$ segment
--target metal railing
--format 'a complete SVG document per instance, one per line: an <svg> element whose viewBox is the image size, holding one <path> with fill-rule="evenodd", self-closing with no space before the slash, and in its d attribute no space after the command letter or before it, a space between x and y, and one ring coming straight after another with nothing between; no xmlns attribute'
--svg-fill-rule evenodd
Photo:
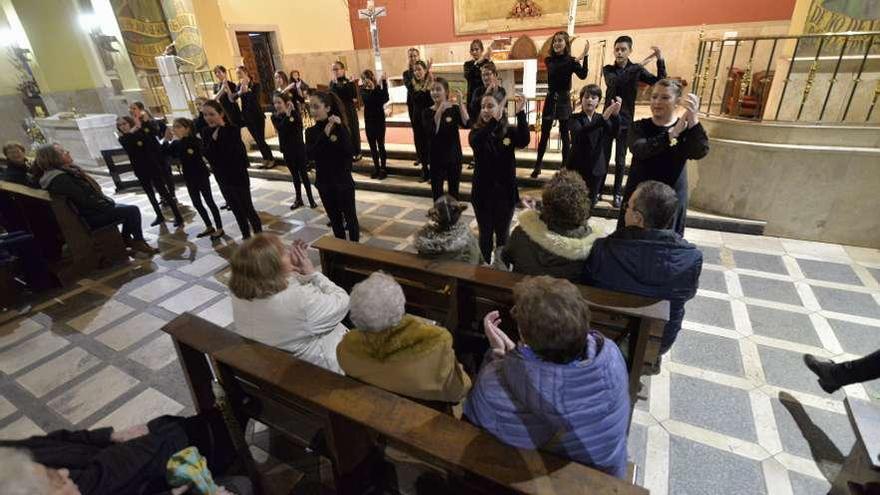
<svg viewBox="0 0 880 495"><path fill-rule="evenodd" d="M191 72L182 72L173 77L178 77L184 89L189 108L193 115L197 113L195 102L196 97L204 97L209 98L213 97L214 75L210 70ZM149 107L155 115L171 114L171 107L161 75L156 73L138 75L140 87L145 91L145 105Z"/></svg>
<svg viewBox="0 0 880 495"><path fill-rule="evenodd" d="M691 89L701 98L701 111L705 114L760 121L819 123L880 124L880 110L875 111L880 95L880 31L707 39L701 36Z"/></svg>

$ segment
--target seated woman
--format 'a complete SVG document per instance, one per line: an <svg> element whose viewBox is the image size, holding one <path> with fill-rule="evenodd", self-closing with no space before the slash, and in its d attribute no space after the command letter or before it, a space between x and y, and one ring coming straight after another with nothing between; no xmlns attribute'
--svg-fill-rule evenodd
<svg viewBox="0 0 880 495"><path fill-rule="evenodd" d="M150 246L144 241L140 209L133 205L117 204L110 198L104 195L96 181L74 163L70 153L58 144L41 145L37 150L33 167L33 173L41 188L51 193L65 196L71 201L90 227L97 228L113 224L122 223L122 235L126 246L134 251L152 255L160 251Z"/></svg>
<svg viewBox="0 0 880 495"><path fill-rule="evenodd" d="M348 329L340 323L349 311L349 297L347 293L315 269L307 254L307 245L300 240L287 248L276 234L261 233L245 241L232 256L230 262L232 273L229 285L232 296L233 319L236 332L243 336L290 352L298 358L337 373L343 373L336 360L336 348Z"/></svg>
<svg viewBox="0 0 880 495"><path fill-rule="evenodd" d="M476 238L466 222L460 221L461 213L467 209L467 205L460 203L448 193L435 200L434 206L429 210L428 215L431 221L425 225L417 232L414 245L420 256L434 259L460 261L478 265L482 261L479 245Z"/></svg>
<svg viewBox="0 0 880 495"><path fill-rule="evenodd" d="M620 351L615 343L590 329L590 311L576 286L568 281L542 276L526 278L514 287L514 308L511 313L519 330L519 344L515 344L499 327L501 321L497 311L490 312L483 321L491 349L464 405L463 413L470 422L488 431L503 442L516 447L545 450L597 468L620 478L625 477L627 453L626 446L630 409L627 368Z"/></svg>
<svg viewBox="0 0 880 495"><path fill-rule="evenodd" d="M4 174L0 176L0 180L25 185L32 187L37 187L30 178L26 156L26 149L21 143L14 141L10 141L4 145L2 150L6 160L6 168Z"/></svg>
<svg viewBox="0 0 880 495"><path fill-rule="evenodd" d="M515 272L530 275L548 275L573 281L579 278L593 243L599 235L588 223L590 216L589 192L585 183L577 172L566 170L558 173L543 187L541 210L526 209L517 216L519 224L513 231L501 254L501 261Z"/></svg>
<svg viewBox="0 0 880 495"><path fill-rule="evenodd" d="M452 344L452 336L447 330L405 313L405 299L402 288L390 275L375 271L365 280L354 286L351 293L350 319L356 328L345 335L337 349L339 364L347 375L398 394L421 400L457 403L464 397L471 385L470 379L456 359Z"/></svg>

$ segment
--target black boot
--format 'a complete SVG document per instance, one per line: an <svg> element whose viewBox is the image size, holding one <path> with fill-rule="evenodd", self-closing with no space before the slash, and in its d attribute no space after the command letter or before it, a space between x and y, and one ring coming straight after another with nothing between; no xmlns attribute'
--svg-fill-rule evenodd
<svg viewBox="0 0 880 495"><path fill-rule="evenodd" d="M810 354L804 354L803 359L805 364L813 373L817 375L819 384L822 389L829 394L833 393L839 389L842 385L833 377L833 370L836 365L834 362L814 356Z"/></svg>
<svg viewBox="0 0 880 495"><path fill-rule="evenodd" d="M165 222L165 218L162 216L158 216L151 224L151 226L156 226L161 224Z"/></svg>
<svg viewBox="0 0 880 495"><path fill-rule="evenodd" d="M541 172L542 167L542 163L536 163L534 168L530 175L532 179L538 178Z"/></svg>

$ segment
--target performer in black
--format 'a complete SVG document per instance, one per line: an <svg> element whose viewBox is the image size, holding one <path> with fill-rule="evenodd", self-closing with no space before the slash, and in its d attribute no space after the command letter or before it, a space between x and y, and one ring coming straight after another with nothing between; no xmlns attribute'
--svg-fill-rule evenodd
<svg viewBox="0 0 880 495"><path fill-rule="evenodd" d="M567 125L572 109L570 95L572 74L583 80L588 76L588 58L589 44L587 40L582 54L578 60L571 56L571 39L565 31L560 31L554 34L549 56L545 59L548 75L548 91L543 109L541 127L541 133L535 166L531 176L536 179L540 174L543 158L550 135L554 120L559 121L559 133L562 144L562 152L563 164L567 159L570 145Z"/></svg>
<svg viewBox="0 0 880 495"><path fill-rule="evenodd" d="M135 121L139 123L145 133L158 140L165 134L167 127L166 121L162 118L158 119L154 117L141 101L134 101L129 106L129 114ZM177 203L176 192L172 174L172 166L170 157L161 156L159 171L154 177L154 182L162 182L167 190L170 192L170 196L174 203ZM161 207L168 207L170 206L164 197L160 201ZM156 189L159 189L159 184L155 184Z"/></svg>
<svg viewBox="0 0 880 495"><path fill-rule="evenodd" d="M257 233L262 232L261 220L254 207L251 194L249 176L247 171L248 161L246 149L242 141L240 128L226 121L221 105L217 101L209 100L203 105L202 112L209 127L204 138L204 152L211 166L217 181L230 209L234 215L243 239L250 238L252 232Z"/></svg>
<svg viewBox="0 0 880 495"><path fill-rule="evenodd" d="M491 61L491 46L484 51L482 40L476 39L471 42L469 51L472 58L464 63L464 76L467 82L467 90L466 95L469 115L473 118L477 118L480 111L480 100L474 98L475 92L483 87L482 68L486 63Z"/></svg>
<svg viewBox="0 0 880 495"><path fill-rule="evenodd" d="M418 49L410 47L407 52L408 60L408 68L403 72L402 76L407 93L407 105L408 115L413 132L414 142L418 139L417 134L416 126L420 120L420 113L415 113L414 102L414 92L413 81L415 77L414 70L416 63L420 61L420 53ZM418 166L421 164L420 159L422 157L417 154L417 160L414 162L414 166Z"/></svg>
<svg viewBox="0 0 880 495"><path fill-rule="evenodd" d="M459 189L462 166L462 156L459 129L468 127L469 118L463 96L458 90L456 103L449 102L449 84L444 78L436 77L432 85L430 93L434 104L423 112L422 121L423 129L429 129L430 171L432 194L435 202L443 193L443 182L448 180L448 193L459 200Z"/></svg>
<svg viewBox="0 0 880 495"><path fill-rule="evenodd" d="M154 131L147 132L140 122L135 120L129 116L122 116L117 119L118 140L129 156L134 173L155 211L157 217L150 225L155 226L166 221L161 208L155 197L155 191L159 193L160 197L168 203L174 215L174 227L180 227L185 223L176 204L172 199L171 195L164 181L160 178L162 162L162 157L159 143Z"/></svg>
<svg viewBox="0 0 880 495"><path fill-rule="evenodd" d="M651 48L653 53L640 63L634 63L629 60L632 49L632 39L628 36L620 36L615 41L614 47L615 63L603 66L603 75L607 88L605 104L605 110L619 97L622 101L620 114L620 124L618 133L615 137L615 176L612 202L615 207L620 207L621 201L621 188L623 181L625 166L627 135L633 121L635 104L639 82L653 85L660 80L666 78L666 65L659 48L655 46ZM656 58L657 72L656 76L647 71L644 67L652 58ZM610 161L612 140L606 142L606 155Z"/></svg>
<svg viewBox="0 0 880 495"><path fill-rule="evenodd" d="M648 180L660 181L674 188L678 197L678 210L671 226L679 235L683 235L685 225L688 200L688 186L686 165L687 159L698 160L709 154L708 138L698 118L699 98L692 93L683 98L681 84L674 80L664 79L654 85L651 98L652 117L635 121L628 135L628 145L633 158L625 189L617 227L619 231L624 228L624 218L628 200L639 183ZM679 103L685 110L684 116L677 118L674 113Z"/></svg>
<svg viewBox="0 0 880 495"><path fill-rule="evenodd" d="M253 79L245 66L241 65L236 68L236 74L240 82L231 96L233 100L241 99L241 114L244 124L255 141L263 159L262 168L271 168L276 165L270 148L265 139L265 116L260 101L261 87L259 83Z"/></svg>
<svg viewBox="0 0 880 495"><path fill-rule="evenodd" d="M598 85L590 84L583 87L579 96L581 111L572 115L568 125L571 138L571 147L566 168L577 171L588 185L591 206L595 207L604 185L608 163L605 143L617 135L619 120L618 113L622 105L619 97L600 114L596 111L602 98L602 90Z"/></svg>
<svg viewBox="0 0 880 495"><path fill-rule="evenodd" d="M422 177L420 182L426 182L430 180L429 172L430 164L430 138L432 131L432 126L425 126L423 116L426 110L434 104L431 95L431 85L433 78L428 69L428 65L419 59L413 66L413 78L410 83L413 115L417 117L412 120L413 133L418 160L422 167Z"/></svg>
<svg viewBox="0 0 880 495"><path fill-rule="evenodd" d="M227 123L239 128L243 127L244 123L240 109L233 96L237 89L235 84L228 79L228 73L226 68L221 65L217 65L213 68L213 72L218 81L213 88L214 96L214 100L221 104L224 114Z"/></svg>
<svg viewBox="0 0 880 495"><path fill-rule="evenodd" d="M352 147L353 161L358 161L362 158L361 151L360 126L357 111L357 98L358 98L356 81L349 80L346 75L346 70L343 62L337 61L331 66L332 78L329 85L330 91L338 97L342 103L350 136L350 142Z"/></svg>
<svg viewBox="0 0 880 495"><path fill-rule="evenodd" d="M343 104L334 93L318 91L309 96L310 110L315 121L315 125L306 130L306 147L308 159L315 161L316 175L316 184L325 210L330 220L334 234L337 238L346 239L346 227L348 231L348 240L359 242L359 225L356 212L355 185L351 174L352 164L352 151L349 132L346 126Z"/></svg>
<svg viewBox="0 0 880 495"><path fill-rule="evenodd" d="M495 246L503 246L507 241L515 206L519 198L516 181L515 148L524 148L530 141L527 118L524 110L526 101L522 95L516 95L516 114L517 124L515 128L509 126L505 112L506 98L498 92L489 92L482 99L480 114L473 118L474 124L469 136L469 142L475 157L475 165L472 192L472 202L479 230L479 244L484 261L490 263Z"/></svg>
<svg viewBox="0 0 880 495"><path fill-rule="evenodd" d="M301 189L304 183L310 208L317 208L312 193L311 185L306 166L306 154L303 133L303 125L301 113L297 109L290 93L286 92L276 92L273 98L275 112L272 117L272 121L278 135L280 147L286 164L292 176L295 188L295 202L290 206L292 210L304 206Z"/></svg>
<svg viewBox="0 0 880 495"><path fill-rule="evenodd" d="M385 141L386 125L384 105L389 101L389 97L386 74L382 74L382 80L378 82L373 71L368 69L364 71L361 78L362 84L360 91L364 107L366 134L374 165L374 171L370 178L382 180L387 177L387 155L385 147Z"/></svg>

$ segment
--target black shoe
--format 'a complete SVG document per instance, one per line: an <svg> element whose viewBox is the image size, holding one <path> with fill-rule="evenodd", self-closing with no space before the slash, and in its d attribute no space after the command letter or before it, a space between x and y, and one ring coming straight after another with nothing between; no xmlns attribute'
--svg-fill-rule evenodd
<svg viewBox="0 0 880 495"><path fill-rule="evenodd" d="M291 210L294 210L304 206L304 204L302 200L301 199L297 199L290 207Z"/></svg>
<svg viewBox="0 0 880 495"><path fill-rule="evenodd" d="M467 169L471 170L474 169L474 164L475 163L471 162L467 164Z"/></svg>
<svg viewBox="0 0 880 495"><path fill-rule="evenodd" d="M387 170L383 168L379 173L379 177L378 175L379 180L384 180L388 175Z"/></svg>
<svg viewBox="0 0 880 495"><path fill-rule="evenodd" d="M541 167L535 167L532 172L531 171L530 177L534 179L538 178L541 172Z"/></svg>
<svg viewBox="0 0 880 495"><path fill-rule="evenodd" d="M421 183L425 183L430 181L430 180L429 176L425 175L424 175L420 178L419 182Z"/></svg>
<svg viewBox="0 0 880 495"><path fill-rule="evenodd" d="M612 206L615 208L621 208L621 207L623 203L623 199L621 195L614 195L614 197L612 201Z"/></svg>
<svg viewBox="0 0 880 495"><path fill-rule="evenodd" d="M374 170L371 174L370 177L372 179L378 179L380 174L379 171Z"/></svg>
<svg viewBox="0 0 880 495"><path fill-rule="evenodd" d="M315 200L310 199L309 207L312 209L313 209L317 208L318 204L313 201Z"/></svg>
<svg viewBox="0 0 880 495"><path fill-rule="evenodd" d="M832 370L836 364L832 361L820 358L806 353L803 358L805 364L818 378L818 382L821 388L826 392L830 394L838 390L842 386L832 377Z"/></svg>
<svg viewBox="0 0 880 495"><path fill-rule="evenodd" d="M196 235L197 238L202 238L208 236L212 236L216 232L213 226L208 226L205 230L201 232Z"/></svg>
<svg viewBox="0 0 880 495"><path fill-rule="evenodd" d="M418 167L422 164L418 161L416 161L412 164L416 167Z"/></svg>
<svg viewBox="0 0 880 495"><path fill-rule="evenodd" d="M332 222L330 221L329 220L326 224L327 227L332 227Z"/></svg>
<svg viewBox="0 0 880 495"><path fill-rule="evenodd" d="M161 217L157 217L151 224L151 226L156 226L161 224L165 222L165 218L160 216Z"/></svg>

